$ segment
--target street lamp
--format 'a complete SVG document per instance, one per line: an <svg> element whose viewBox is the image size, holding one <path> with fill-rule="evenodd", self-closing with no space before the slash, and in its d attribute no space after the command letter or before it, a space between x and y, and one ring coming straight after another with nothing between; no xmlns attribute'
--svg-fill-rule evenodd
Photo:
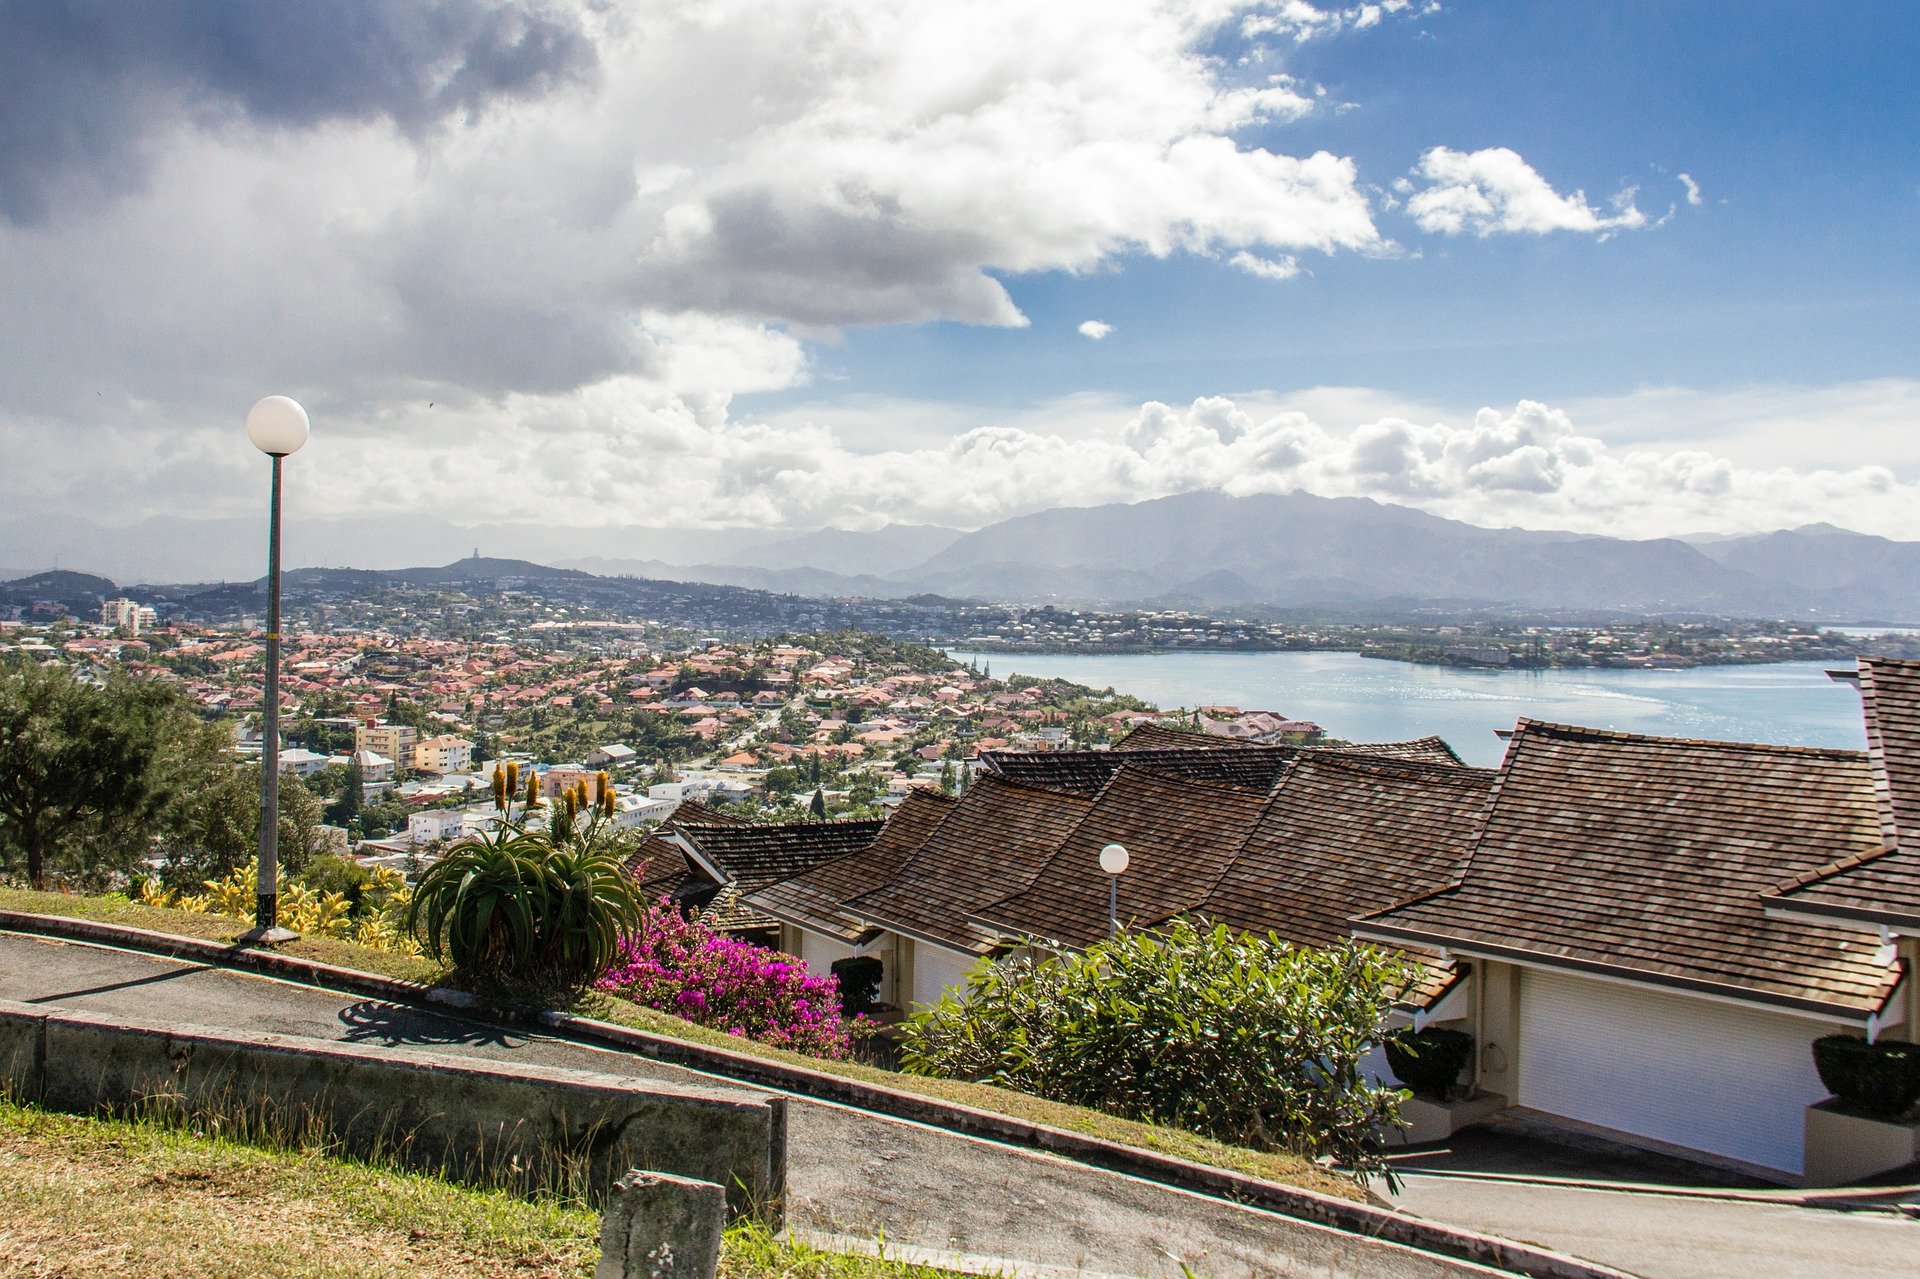
<svg viewBox="0 0 1920 1279"><path fill-rule="evenodd" d="M311 431L307 412L292 398L276 395L259 400L247 414L246 431L252 443L271 458L271 479L267 623L258 874L255 927L242 935L243 942L274 943L296 940L298 934L279 926L277 915L278 843L279 719L282 461L305 444Z"/></svg>
<svg viewBox="0 0 1920 1279"><path fill-rule="evenodd" d="M1117 843L1110 843L1099 851L1099 866L1109 877L1109 903L1110 937L1116 936L1119 930L1118 891L1119 878L1129 867L1130 857L1127 848Z"/></svg>

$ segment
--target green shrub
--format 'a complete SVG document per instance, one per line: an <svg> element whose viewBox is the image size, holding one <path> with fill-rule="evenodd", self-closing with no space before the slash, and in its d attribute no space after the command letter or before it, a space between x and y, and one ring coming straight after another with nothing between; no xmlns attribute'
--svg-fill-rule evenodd
<svg viewBox="0 0 1920 1279"><path fill-rule="evenodd" d="M849 1017L869 1012L876 1006L884 969L882 961L874 956L857 955L833 961L829 971L838 982L842 1009Z"/></svg>
<svg viewBox="0 0 1920 1279"><path fill-rule="evenodd" d="M340 893L357 906L362 894L373 879L372 873L360 864L340 855L329 853L313 857L295 878L306 887L320 893Z"/></svg>
<svg viewBox="0 0 1920 1279"><path fill-rule="evenodd" d="M904 1025L903 1062L907 1070L990 1083L1135 1119L1172 1125L1241 1145L1334 1159L1359 1174L1383 1172L1382 1133L1396 1121L1400 1091L1372 1085L1359 1069L1396 994L1409 980L1404 965L1379 950L1350 943L1322 950L1179 920L1163 934L1125 933L1079 954L1050 958L1016 957L974 969L964 992L916 1015Z"/></svg>
<svg viewBox="0 0 1920 1279"><path fill-rule="evenodd" d="M1418 1030L1407 1027L1387 1035L1383 1041L1386 1058L1395 1076L1416 1094L1441 1102L1449 1100L1463 1071L1471 1059L1475 1041L1470 1034L1454 1029L1433 1026Z"/></svg>
<svg viewBox="0 0 1920 1279"><path fill-rule="evenodd" d="M1815 1039L1812 1053L1821 1082L1848 1108L1870 1115L1890 1118L1905 1114L1920 1098L1920 1045L1884 1040L1874 1043L1842 1033Z"/></svg>

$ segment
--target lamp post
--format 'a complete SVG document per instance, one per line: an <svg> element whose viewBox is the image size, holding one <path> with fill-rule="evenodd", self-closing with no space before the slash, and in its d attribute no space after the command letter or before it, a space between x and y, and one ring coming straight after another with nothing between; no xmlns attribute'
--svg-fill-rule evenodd
<svg viewBox="0 0 1920 1279"><path fill-rule="evenodd" d="M1099 851L1099 866L1109 877L1109 905L1110 937L1117 936L1119 929L1118 900L1118 887L1120 876L1127 870L1130 860L1129 850L1117 843L1110 843Z"/></svg>
<svg viewBox="0 0 1920 1279"><path fill-rule="evenodd" d="M252 443L271 458L271 488L269 525L268 612L267 616L258 873L255 927L244 934L242 940L257 943L275 943L296 940L298 934L279 926L277 915L278 847L279 719L282 460L302 447L310 435L310 422L304 408L289 397L274 395L258 401L247 414L246 429Z"/></svg>

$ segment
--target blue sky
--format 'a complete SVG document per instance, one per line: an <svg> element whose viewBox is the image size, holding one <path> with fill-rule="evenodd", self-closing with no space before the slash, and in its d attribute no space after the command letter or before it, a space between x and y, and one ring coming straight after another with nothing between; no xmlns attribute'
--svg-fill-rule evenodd
<svg viewBox="0 0 1920 1279"><path fill-rule="evenodd" d="M146 6L47 0L0 9L0 507L30 515L232 514L258 505L253 460L234 446L247 404L270 391L300 397L316 422L289 502L306 518L428 513L457 522L799 528L914 522L970 527L1048 507L1135 501L1196 489L1364 496L1472 521L1647 536L1830 522L1920 540L1920 101L1920 5L1530 4L1416 0L381 0Z"/></svg>
<svg viewBox="0 0 1920 1279"><path fill-rule="evenodd" d="M1286 69L1349 108L1248 131L1245 141L1285 151L1324 149L1356 158L1362 181L1386 187L1432 146L1513 148L1560 191L1581 188L1595 204L1628 186L1655 225L1600 241L1584 236L1437 237L1388 212L1379 220L1406 255L1303 257L1309 275L1278 282L1255 279L1204 258L1129 255L1095 272L1000 276L1033 328L1008 330L944 324L862 329L818 356L821 379L872 394L1016 406L1088 389L1168 401L1257 389L1352 384L1451 406L1621 394L1642 386L1724 387L1778 381L1813 384L1915 374L1920 328L1920 6L1758 3L1506 4L1450 4L1443 12L1283 48ZM1112 323L1115 332L1095 344L1075 331L1089 317ZM820 385L765 396L767 406L820 397ZM1679 173L1699 183L1702 204L1689 206ZM1222 40L1223 57L1245 57L1246 40Z"/></svg>

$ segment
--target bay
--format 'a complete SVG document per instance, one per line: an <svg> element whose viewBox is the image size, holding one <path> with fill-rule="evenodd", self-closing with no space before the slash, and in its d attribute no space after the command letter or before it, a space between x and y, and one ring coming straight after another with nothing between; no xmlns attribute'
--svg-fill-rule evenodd
<svg viewBox="0 0 1920 1279"><path fill-rule="evenodd" d="M1330 736L1356 741L1384 741L1439 734L1471 765L1497 766L1505 745L1494 733L1521 718L1668 736L1864 749L1864 731L1856 689L1826 676L1830 663L1807 662L1699 667L1681 670L1469 670L1372 659L1341 652L1098 654L1015 654L952 651L952 657L991 665L992 674L1056 677L1133 695L1167 709L1218 704L1273 711L1319 723Z"/></svg>

